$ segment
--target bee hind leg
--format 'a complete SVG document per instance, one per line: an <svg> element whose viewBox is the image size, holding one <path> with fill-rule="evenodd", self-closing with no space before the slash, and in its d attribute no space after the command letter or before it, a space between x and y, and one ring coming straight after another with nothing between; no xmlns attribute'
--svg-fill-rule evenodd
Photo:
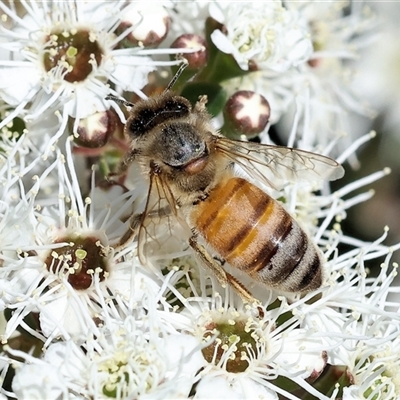
<svg viewBox="0 0 400 400"><path fill-rule="evenodd" d="M239 294L243 301L251 303L258 302L243 285L234 277L223 269L221 265L217 261L211 257L203 246L197 242L197 237L194 235L189 238L189 244L195 252L202 266L206 267L206 269L211 270L214 275L217 279L220 284L224 287L228 284Z"/></svg>

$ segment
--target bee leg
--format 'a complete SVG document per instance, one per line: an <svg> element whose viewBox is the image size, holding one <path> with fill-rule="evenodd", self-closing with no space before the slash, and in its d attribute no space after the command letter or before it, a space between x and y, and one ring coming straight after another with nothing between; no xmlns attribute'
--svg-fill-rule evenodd
<svg viewBox="0 0 400 400"><path fill-rule="evenodd" d="M137 154L136 150L131 150L126 153L124 157L119 163L116 168L115 172L109 174L109 177L118 176L122 175L127 171L129 167L133 162Z"/></svg>
<svg viewBox="0 0 400 400"><path fill-rule="evenodd" d="M125 248L128 243L132 241L135 236L137 235L142 217L142 214L136 214L131 217L129 223L129 227L127 230L114 247L114 249L119 250Z"/></svg>
<svg viewBox="0 0 400 400"><path fill-rule="evenodd" d="M139 213L141 214L136 214L132 215L129 221L129 227L127 230L114 247L116 249L120 249L125 248L127 244L133 240L133 239L138 233L143 217L143 213ZM171 215L171 211L169 207L162 207L155 211L153 211L147 214L146 218L152 219L157 219L157 222L161 218Z"/></svg>
<svg viewBox="0 0 400 400"><path fill-rule="evenodd" d="M221 257L217 256L218 255L213 255L213 259L216 260L222 267L226 262L226 260Z"/></svg>
<svg viewBox="0 0 400 400"><path fill-rule="evenodd" d="M195 105L194 110L196 112L203 113L207 113L206 105L208 101L208 99L207 95L201 95Z"/></svg>
<svg viewBox="0 0 400 400"><path fill-rule="evenodd" d="M253 303L257 301L243 285L235 278L230 274L223 269L221 265L220 265L211 257L203 246L197 242L197 237L194 235L189 238L189 244L194 250L202 265L203 266L212 271L212 272L223 287L226 287L227 284L231 285L245 302Z"/></svg>

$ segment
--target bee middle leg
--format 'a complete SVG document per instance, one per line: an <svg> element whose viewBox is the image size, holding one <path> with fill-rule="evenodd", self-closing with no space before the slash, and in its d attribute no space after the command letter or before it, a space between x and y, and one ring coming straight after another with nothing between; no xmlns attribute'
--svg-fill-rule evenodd
<svg viewBox="0 0 400 400"><path fill-rule="evenodd" d="M257 301L243 285L234 277L223 269L221 265L213 258L209 254L203 246L199 244L195 235L194 235L189 238L189 244L195 252L202 265L203 266L212 271L215 276L221 285L224 287L228 284L231 285L245 302L253 303Z"/></svg>

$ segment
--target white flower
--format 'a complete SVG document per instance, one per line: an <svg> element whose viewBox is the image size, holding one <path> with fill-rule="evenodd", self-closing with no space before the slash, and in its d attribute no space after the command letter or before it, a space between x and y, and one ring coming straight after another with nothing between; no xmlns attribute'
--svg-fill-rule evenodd
<svg viewBox="0 0 400 400"><path fill-rule="evenodd" d="M220 296L217 287L201 272L198 276L194 270L189 270L183 275L176 271L176 275L182 277L172 286L168 286L171 293L164 296L168 299L176 297L178 304L183 304L181 308L176 307L176 312L162 313L166 324L174 326L177 330L196 337L199 343L203 343L202 352L206 362L199 375L200 379L195 390L195 398L252 398L258 396L277 399L277 393L286 394L285 390L275 386L275 379L282 375L292 380L298 385L308 387L304 380L311 377L315 380L324 369L326 362L322 340L313 329L296 329L298 322L296 315L281 324L281 319L289 306L283 297L280 306L273 302L277 298L270 293L269 300L264 306L234 306L235 301L229 288L222 291ZM184 293L176 288L184 285L185 279L190 290ZM267 305L271 310L267 311Z"/></svg>
<svg viewBox="0 0 400 400"><path fill-rule="evenodd" d="M397 264L389 265L394 251L399 250L400 244L389 248L381 243L387 238L387 229L381 238L372 243L366 243L344 236L340 237L342 242L355 247L346 253L336 256L328 266L333 269L328 286L313 303L299 303L291 305L290 309L303 320L302 326L315 327L324 343L329 364L338 368L344 376L343 385L353 385L346 389L344 398L371 399L375 398L390 399L398 398L399 394L398 362L399 358L398 338L400 331L400 317L397 308L387 300L394 279L397 274ZM385 255L385 261L381 264L378 276L369 278L366 263L372 260L378 260Z"/></svg>
<svg viewBox="0 0 400 400"><path fill-rule="evenodd" d="M0 192L4 199L7 199L8 204L14 204L21 199L21 192L27 193L31 190L38 190L37 181L41 175L41 182L45 181L41 186L46 188L36 193L36 199L46 197L48 201L48 194L57 190L57 182L49 172L53 167L48 166L54 161L55 155L50 153L47 158L42 156L52 140L54 134L60 127L60 123L55 115L45 113L39 120L31 121L25 121L24 118L25 113L13 119L0 130L2 135L0 143L1 148L0 155ZM7 118L10 112L8 111L4 113L4 118Z"/></svg>
<svg viewBox="0 0 400 400"><path fill-rule="evenodd" d="M350 7L347 15L344 11L346 3L339 1L317 2L311 1L293 2L289 1L284 4L289 10L298 12L306 19L309 26L311 40L313 44L313 52L306 61L300 65L298 71L286 75L284 80L279 83L285 85L287 90L293 93L291 107L286 109L282 120L278 126L279 132L282 137L287 137L291 131L293 119L299 119L300 123L296 132L300 136L302 131L308 131L310 143L317 143L321 146L327 145L334 137L345 136L338 144L336 154L340 154L346 147L351 145L352 141L360 136L366 128L365 124L359 124L360 115L364 118L371 118L377 116L369 104L361 99L366 97L361 92L355 93L353 82L357 75L356 62L367 63L364 51L376 36L375 31L377 24L376 16L368 10L368 6L354 3ZM354 167L357 164L354 154L350 160Z"/></svg>
<svg viewBox="0 0 400 400"><path fill-rule="evenodd" d="M148 56L161 51L143 49L138 47L127 49L117 48L120 42L135 26L129 28L118 36L114 33L125 13L129 11L129 6L125 9L122 2L115 3L99 2L62 2L52 1L45 4L35 2L23 3L25 15L20 18L13 9L1 2L0 7L6 17L12 20L13 28L0 27L0 48L10 51L10 58L0 61L0 92L3 99L9 104L15 107L14 111L0 123L1 128L25 108L29 110L25 119L37 119L45 112L58 110L62 123L58 131L53 133L53 138L47 145L47 150L64 132L69 115L76 119L73 129L75 133L79 120L99 111L103 111L109 108L109 104L105 98L110 92L118 94L108 86L113 84L117 90L127 90L137 92L147 83L147 75L159 65L171 65L177 62L155 62ZM169 53L177 54L175 49ZM168 49L160 52L168 53Z"/></svg>
<svg viewBox="0 0 400 400"><path fill-rule="evenodd" d="M8 338L18 327L26 315L32 312L39 312L41 332L46 337L65 336L80 336L93 323L92 318L101 316L101 299L112 297L117 302L121 304L139 302L143 296L159 290L156 276L142 269L136 257L120 262L121 253L110 250L109 241L114 241L125 231L121 219L129 213L132 202L132 193L124 194L108 202L100 189L92 200L88 197L83 201L68 142L66 160L58 151L58 157L36 181L29 193L22 196L27 199L12 209L4 203L1 228L2 244L0 283L3 293L3 306L14 311L5 331L4 339ZM58 193L47 194L47 202L42 205L36 198L37 192L46 189L46 178L52 174L58 184Z"/></svg>
<svg viewBox="0 0 400 400"><path fill-rule="evenodd" d="M35 400L46 399L65 398L68 396L67 387L59 371L53 366L42 362L37 364L25 364L19 368L13 380L12 387L15 394L19 399L28 399Z"/></svg>
<svg viewBox="0 0 400 400"><path fill-rule="evenodd" d="M186 1L174 0L170 15L172 19L171 32L174 36L170 35L170 40L171 42L181 35L189 33L203 35L206 18L210 15L208 10L210 2L206 0Z"/></svg>
<svg viewBox="0 0 400 400"><path fill-rule="evenodd" d="M196 393L193 398L197 400L204 399L236 399L240 400L247 399L262 399L275 400L279 399L276 393L250 379L238 379L233 377L205 375L198 384L196 388Z"/></svg>
<svg viewBox="0 0 400 400"><path fill-rule="evenodd" d="M157 399L187 397L192 386L197 372L203 363L196 340L181 334L167 335L153 310L148 316L143 309L134 317L128 316L123 320L107 319L100 328L93 327L88 331L86 340L79 345L72 341L68 341L51 344L46 351L42 360L35 359L26 355L25 359L33 364L28 367L24 366L16 370L13 388L23 398L28 398L37 392L37 398L55 398L58 393L70 396L89 397L99 399L115 398L120 399L134 398ZM36 385L29 379L25 379L28 373L36 377ZM16 356L21 356L20 352L9 351ZM50 378L51 385L43 383ZM52 390L53 396L49 396L48 390Z"/></svg>
<svg viewBox="0 0 400 400"><path fill-rule="evenodd" d="M352 385L344 391L345 394L344 399L360 398L365 399L383 399L394 400L399 398L400 394L400 343L399 339L400 327L400 323L398 319L392 320L388 318L382 317L375 324L369 323L368 325L364 323L359 325L367 326L374 332L368 332L372 337L363 338L358 341L347 358L342 359L342 363L347 367L347 373L351 379ZM350 348L350 344L345 344L345 347ZM368 314L365 318L369 319Z"/></svg>
<svg viewBox="0 0 400 400"><path fill-rule="evenodd" d="M312 50L312 46L307 25L298 13L286 9L282 6L281 1L276 0L267 2L251 2L211 3L210 8L210 15L225 26L226 34L219 30L215 30L211 35L212 40L219 50L225 53L232 54L239 65L244 70L248 70L250 62L254 62L257 68L279 72L283 72L302 63L308 59Z"/></svg>
<svg viewBox="0 0 400 400"><path fill-rule="evenodd" d="M162 399L169 398L287 398L293 400L312 396L319 399L397 399L399 395L400 316L398 303L388 297L400 291L393 283L399 266L391 260L400 245L386 246L387 230L372 244L344 235L340 226L349 208L372 197L371 191L354 192L387 175L387 168L347 184L332 194L327 183L281 180L276 172L267 176L276 187L266 187L253 176L254 182L285 207L322 253L324 282L314 293L283 295L224 263L221 267L235 276L259 301L245 305L231 286L222 288L213 274L202 267L188 245L186 229L162 224L146 224L151 239L142 244L149 265L141 265L135 239L118 248L119 239L129 234L130 215L141 213L146 205L147 177L141 178L134 163L118 182L97 182L108 173L89 166L95 164L105 170L114 164L114 155L125 148L119 129L104 149L80 150L72 146L66 132L76 133L80 120L93 112L109 108L104 95L129 90L143 97L139 88L148 82L147 73L159 65L172 65L175 61L154 61L149 57L172 53L172 49L143 49L140 43L155 35L161 41L168 27L167 11L173 21L167 42L173 33L202 32L209 14L223 26L212 33L212 67L224 69L217 59L233 61L231 57L217 55L221 48L234 56L243 69L244 78L222 83L229 90L252 89L267 95L275 122L295 104L284 143L327 155L332 153L347 119L345 108L365 110L346 88L348 63L366 43L364 33L373 25L370 18L362 19L359 7L345 9L352 12L345 16L340 1L314 2L166 2L142 5L137 2L29 2L15 8L13 2L0 4L3 13L0 31L0 79L1 104L0 173L0 307L6 319L1 329L0 378L16 373L11 388L5 383L0 389L0 396L24 398ZM373 132L353 141L337 159L340 164L350 159L362 143L373 137ZM373 278L368 270L370 263L381 265ZM129 45L130 32L140 48L120 48ZM125 111L112 104L122 121L126 118ZM272 143L265 134L261 141ZM251 71L255 63L259 70Z"/></svg>
<svg viewBox="0 0 400 400"><path fill-rule="evenodd" d="M354 85L360 65L370 65L366 55L371 51L369 44L376 38L377 17L359 4L352 3L347 16L343 9L347 3L336 1L319 2L307 1L297 2L289 1L284 3L286 13L299 15L307 31L307 37L312 45L310 52L294 68L276 72L259 67L243 77L227 80L222 83L230 95L239 90L252 90L264 96L269 102L271 109L270 123L275 125L280 142L292 146L307 132L308 142L300 145L304 147L318 145L325 148L335 138L342 138L336 146L334 154L339 154L367 129L365 122L360 124L360 116L365 119L374 117L376 114L367 101L362 100L370 90L364 82L356 91ZM263 142L269 142L268 131L260 135ZM352 166L358 166L354 155L350 159ZM265 2L265 7L272 7L271 2ZM242 2L242 6L246 7L247 3ZM244 26L250 25L243 21ZM234 4L228 7L238 7Z"/></svg>

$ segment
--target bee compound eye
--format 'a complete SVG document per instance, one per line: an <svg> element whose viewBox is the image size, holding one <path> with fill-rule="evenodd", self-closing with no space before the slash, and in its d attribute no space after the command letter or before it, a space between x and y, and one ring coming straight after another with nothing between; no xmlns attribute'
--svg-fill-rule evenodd
<svg viewBox="0 0 400 400"><path fill-rule="evenodd" d="M156 108L144 107L136 111L128 121L127 124L127 133L134 138L142 135L160 125L169 121L185 117L190 114L190 106L185 98L175 97L167 100Z"/></svg>
<svg viewBox="0 0 400 400"><path fill-rule="evenodd" d="M183 100L177 99L169 99L165 104L165 110L166 110L173 114L179 114L175 117L183 116L187 115L190 111L187 105L188 104L185 104Z"/></svg>

